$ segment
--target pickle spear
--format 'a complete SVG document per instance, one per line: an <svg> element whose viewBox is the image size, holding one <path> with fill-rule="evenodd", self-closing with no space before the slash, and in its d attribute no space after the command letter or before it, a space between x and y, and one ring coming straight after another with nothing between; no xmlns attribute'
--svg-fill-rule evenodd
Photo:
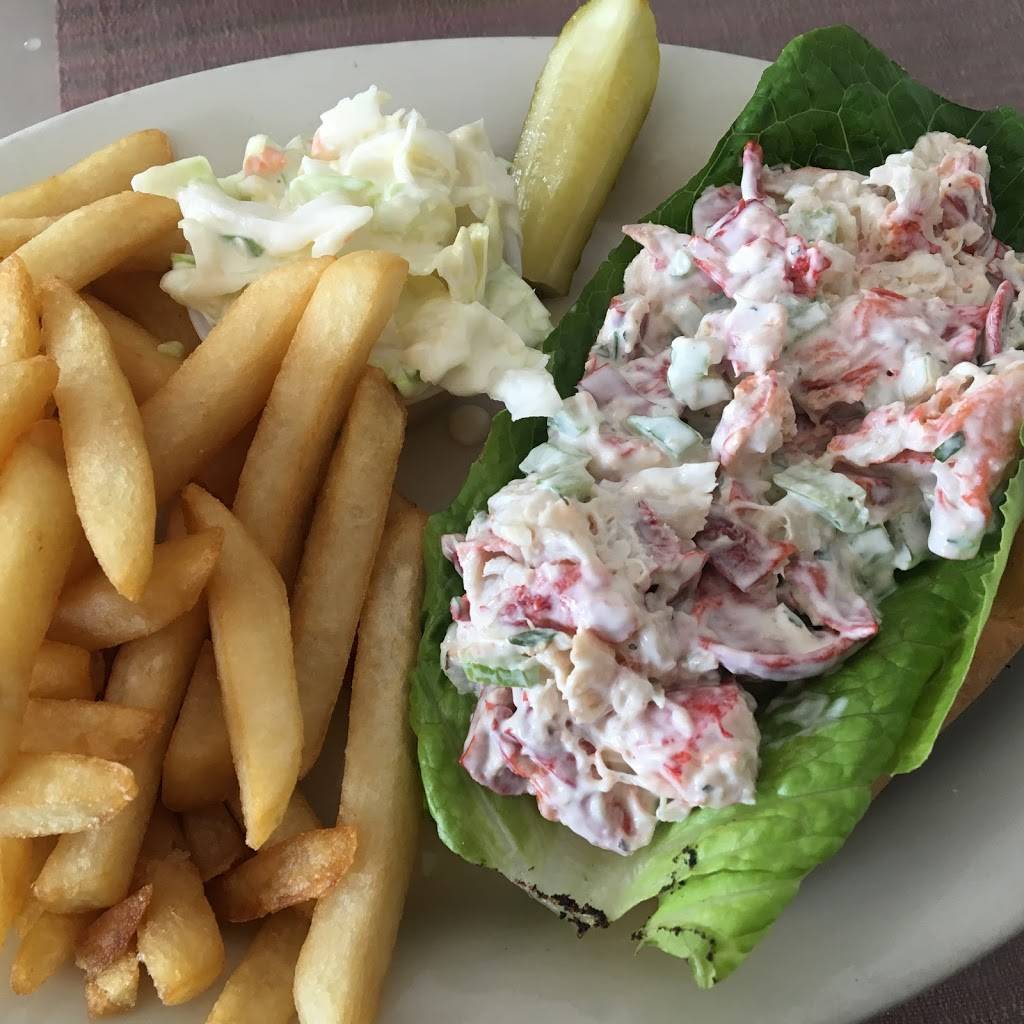
<svg viewBox="0 0 1024 1024"><path fill-rule="evenodd" d="M659 53L654 16L646 0L590 0L573 14L557 39L536 86L513 164L523 236L523 276L545 294L564 295L568 290L583 249L626 156L643 123L654 94L659 70Z"/></svg>

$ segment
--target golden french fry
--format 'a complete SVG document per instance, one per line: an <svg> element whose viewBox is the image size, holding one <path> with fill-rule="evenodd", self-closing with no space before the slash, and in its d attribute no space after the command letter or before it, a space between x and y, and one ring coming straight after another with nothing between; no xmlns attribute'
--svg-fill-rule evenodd
<svg viewBox="0 0 1024 1024"><path fill-rule="evenodd" d="M131 256L119 269L128 272L154 272L162 274L171 268L171 255L186 252L187 244L180 227L175 226L148 245ZM3 236L3 227L0 221L0 240Z"/></svg>
<svg viewBox="0 0 1024 1024"><path fill-rule="evenodd" d="M92 914L61 915L44 912L37 919L19 943L11 969L10 980L12 991L18 995L27 995L35 991L58 970L71 959L77 939L92 919Z"/></svg>
<svg viewBox="0 0 1024 1024"><path fill-rule="evenodd" d="M152 166L171 162L173 156L169 140L165 133L156 129L147 129L124 137L87 156L62 172L0 197L0 217L31 217L61 215L98 199L129 189L133 175Z"/></svg>
<svg viewBox="0 0 1024 1024"><path fill-rule="evenodd" d="M98 200L67 214L16 250L14 255L21 258L37 287L48 275L58 277L76 291L103 275L172 227L180 218L177 202L162 197L131 192L122 192Z"/></svg>
<svg viewBox="0 0 1024 1024"><path fill-rule="evenodd" d="M35 356L6 364L0 363L0 464L4 460L20 436L42 417L57 382L57 364L47 356Z"/></svg>
<svg viewBox="0 0 1024 1024"><path fill-rule="evenodd" d="M294 992L296 1005L302 1024L367 1024L375 1020L381 987L389 963L416 853L421 797L407 717L408 676L414 663L420 633L419 612L422 590L422 532L425 519L418 510L399 509L391 514L378 555L360 627L354 673L339 817L358 829L359 846L352 869L333 890L318 900L309 934L297 964Z"/></svg>
<svg viewBox="0 0 1024 1024"><path fill-rule="evenodd" d="M256 431L258 421L253 421L234 438L197 473L194 481L223 503L230 507L234 501L239 481L248 451Z"/></svg>
<svg viewBox="0 0 1024 1024"><path fill-rule="evenodd" d="M143 405L142 414L155 474L158 502L178 492L263 409L286 350L315 284L330 259L292 261L255 281L233 303L224 317L167 383Z"/></svg>
<svg viewBox="0 0 1024 1024"><path fill-rule="evenodd" d="M160 288L161 273L143 272L127 272L120 269L94 280L90 286L91 293L140 325L162 343L180 343L188 353L199 344L199 338L186 308L178 303Z"/></svg>
<svg viewBox="0 0 1024 1024"><path fill-rule="evenodd" d="M136 933L152 901L153 885L148 883L98 916L80 935L75 948L75 963L81 969L91 974L107 968L119 959L134 945Z"/></svg>
<svg viewBox="0 0 1024 1024"><path fill-rule="evenodd" d="M292 911L281 911L263 923L253 939L242 960L230 976L206 1020L206 1024L240 1024L258 1020L262 1024L288 1024L295 1017L292 989L296 961L308 928L308 922Z"/></svg>
<svg viewBox="0 0 1024 1024"><path fill-rule="evenodd" d="M93 296L86 295L82 297L107 330L119 365L131 388L136 401L141 404L162 387L181 364L182 359L158 350L159 341L137 323Z"/></svg>
<svg viewBox="0 0 1024 1024"><path fill-rule="evenodd" d="M102 687L104 668L101 655L71 645L49 640L44 640L33 664L29 691L30 697L40 698L94 700Z"/></svg>
<svg viewBox="0 0 1024 1024"><path fill-rule="evenodd" d="M45 844L53 841L45 839L29 839L6 837L0 839L0 947L2 947L8 931L22 913L26 900L31 898L31 885L45 858L47 851Z"/></svg>
<svg viewBox="0 0 1024 1024"><path fill-rule="evenodd" d="M288 585L293 580L309 512L333 444L371 350L393 314L407 274L407 262L393 253L366 251L342 256L322 274L303 314L275 380L241 474L233 511L277 567Z"/></svg>
<svg viewBox="0 0 1024 1024"><path fill-rule="evenodd" d="M172 812L158 801L154 805L152 814L146 828L139 854L139 860L142 864L140 878L145 874L145 863L162 859L173 852L189 852L187 843L177 815Z"/></svg>
<svg viewBox="0 0 1024 1024"><path fill-rule="evenodd" d="M43 216L39 217L0 217L0 260L4 259L22 245L54 223L57 217L53 216Z"/></svg>
<svg viewBox="0 0 1024 1024"><path fill-rule="evenodd" d="M162 798L167 807L176 811L196 810L224 801L237 789L237 785L212 645L207 643L200 654L168 745L163 766Z"/></svg>
<svg viewBox="0 0 1024 1024"><path fill-rule="evenodd" d="M0 469L0 624L0 752L0 779L9 768L20 743L19 733L30 686L33 664L45 633L73 550L78 526L66 470L28 437L19 443Z"/></svg>
<svg viewBox="0 0 1024 1024"><path fill-rule="evenodd" d="M152 574L139 600L132 602L118 594L102 573L95 573L76 582L62 592L49 631L50 638L92 650L104 649L153 634L194 606L213 571L220 553L222 538L217 530L205 530L185 537L166 540L155 547Z"/></svg>
<svg viewBox="0 0 1024 1024"><path fill-rule="evenodd" d="M126 763L157 736L163 717L157 712L147 709L125 707L104 701L31 698L27 706L23 723L21 749L22 753L70 753Z"/></svg>
<svg viewBox="0 0 1024 1024"><path fill-rule="evenodd" d="M68 589L70 585L92 574L103 574L83 530L79 523L77 534L77 538L71 562L65 577L63 589Z"/></svg>
<svg viewBox="0 0 1024 1024"><path fill-rule="evenodd" d="M296 788L292 794L281 822L268 838L263 847L264 850L302 832L323 828L322 823L300 789ZM242 823L243 819L240 802L236 793L226 803L237 823Z"/></svg>
<svg viewBox="0 0 1024 1024"><path fill-rule="evenodd" d="M27 865L21 864L22 874L20 880L16 878L25 887L19 892L13 890L16 902L20 904L13 920L14 928L19 938L24 938L39 917L44 913L46 908L37 900L31 890L32 883L55 846L58 837L48 836L29 839L7 838L0 840L0 844L20 844L22 857L27 857ZM15 860L14 867L19 866Z"/></svg>
<svg viewBox="0 0 1024 1024"><path fill-rule="evenodd" d="M234 818L222 802L203 809L185 812L182 816L182 825L192 858L204 882L222 874L232 868L249 854Z"/></svg>
<svg viewBox="0 0 1024 1024"><path fill-rule="evenodd" d="M134 1007L137 1001L140 976L140 966L134 941L128 950L117 960L108 966L88 976L85 983L85 994L87 1009L90 1020L122 1013Z"/></svg>
<svg viewBox="0 0 1024 1024"><path fill-rule="evenodd" d="M96 826L110 819L136 797L138 789L130 769L116 762L74 754L20 754L0 784L0 836L30 837L79 832Z"/></svg>
<svg viewBox="0 0 1024 1024"><path fill-rule="evenodd" d="M164 724L157 739L129 762L139 791L137 798L109 822L88 832L61 837L32 887L36 896L52 910L68 912L112 906L127 895L158 792L161 767L166 743L207 628L206 602L202 599L191 611L152 636L124 645L116 657L104 698L109 702L156 711L163 715ZM154 814L154 825L164 818Z"/></svg>
<svg viewBox="0 0 1024 1024"><path fill-rule="evenodd" d="M86 303L58 279L48 279L39 288L42 310L44 347L60 369L55 394L62 427L68 471L80 521L101 567L118 592L132 602L140 599L152 569L156 515L153 477L139 412L129 385L118 364L108 332Z"/></svg>
<svg viewBox="0 0 1024 1024"><path fill-rule="evenodd" d="M287 593L277 571L235 517L219 502L196 485L188 485L182 496L186 519L191 529L220 529L225 541L219 564L209 579L208 594L211 628L226 723L241 796L248 845L257 850L281 821L297 779L302 740L300 711L294 672Z"/></svg>
<svg viewBox="0 0 1024 1024"><path fill-rule="evenodd" d="M320 752L345 675L374 560L379 546L405 431L405 407L392 386L379 370L369 369L362 375L337 447L331 459L304 548L292 603L296 673L303 716L304 739L300 778L310 771Z"/></svg>
<svg viewBox="0 0 1024 1024"><path fill-rule="evenodd" d="M335 826L301 833L261 851L211 882L208 889L211 903L221 919L232 922L250 921L305 901L319 898L342 878L351 865L357 847L356 830L349 826Z"/></svg>
<svg viewBox="0 0 1024 1024"><path fill-rule="evenodd" d="M223 969L225 957L223 943L216 920L205 895L198 870L185 855L172 854L153 865L150 876L153 887L153 898L138 933L138 953L153 982L160 1000L166 1005L177 1005L192 999L211 985Z"/></svg>
<svg viewBox="0 0 1024 1024"><path fill-rule="evenodd" d="M24 263L16 255L0 261L0 364L26 359L36 355L40 346L39 312L32 279Z"/></svg>

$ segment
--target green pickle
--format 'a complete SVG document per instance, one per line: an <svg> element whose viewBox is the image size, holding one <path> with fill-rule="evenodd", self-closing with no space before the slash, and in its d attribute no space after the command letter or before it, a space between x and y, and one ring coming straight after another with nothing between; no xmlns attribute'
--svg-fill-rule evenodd
<svg viewBox="0 0 1024 1024"><path fill-rule="evenodd" d="M591 0L577 10L564 27L547 60L532 99L513 164L523 235L523 276L545 294L563 295L567 292L584 247L627 154L643 124L654 94L660 67L655 20L646 0Z"/></svg>

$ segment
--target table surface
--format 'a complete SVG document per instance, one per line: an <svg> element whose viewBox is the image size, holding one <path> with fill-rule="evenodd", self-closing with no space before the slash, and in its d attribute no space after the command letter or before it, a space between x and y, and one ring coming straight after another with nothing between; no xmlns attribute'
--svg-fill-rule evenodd
<svg viewBox="0 0 1024 1024"><path fill-rule="evenodd" d="M449 36L555 34L576 4L573 0L222 0L216 5L199 0L0 0L0 137L58 112L148 83L215 66L283 53L362 43ZM652 0L662 40L771 59L791 36L815 26L844 21L859 29L926 83L952 99L981 108L1004 103L1024 109L1024 77L1019 74L1019 51L1024 38L1024 0L981 0L959 5L943 0L773 0L755 5L746 0ZM875 1018L870 1024L1019 1024L1024 1018L1024 939L1023 935L931 990Z"/></svg>

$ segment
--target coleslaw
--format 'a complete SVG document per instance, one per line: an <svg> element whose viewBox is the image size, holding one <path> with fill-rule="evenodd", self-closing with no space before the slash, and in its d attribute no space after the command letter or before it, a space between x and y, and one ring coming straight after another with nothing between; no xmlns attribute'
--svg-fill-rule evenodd
<svg viewBox="0 0 1024 1024"><path fill-rule="evenodd" d="M515 196L508 163L495 154L481 120L445 133L431 128L415 109L385 112L390 96L373 86L325 111L312 138L297 136L281 146L265 134L251 137L239 172L218 178L206 157L195 156L144 171L132 180L134 190L176 198L182 210L181 226L191 251L176 256L161 285L174 299L216 321L243 287L281 263L303 256L335 255L364 248L395 251L409 262L410 277L398 310L371 358L408 398L418 396L434 384L456 395L486 394L504 403L514 418L552 413L560 402L538 347L552 328L546 309L519 274L521 241Z"/></svg>

